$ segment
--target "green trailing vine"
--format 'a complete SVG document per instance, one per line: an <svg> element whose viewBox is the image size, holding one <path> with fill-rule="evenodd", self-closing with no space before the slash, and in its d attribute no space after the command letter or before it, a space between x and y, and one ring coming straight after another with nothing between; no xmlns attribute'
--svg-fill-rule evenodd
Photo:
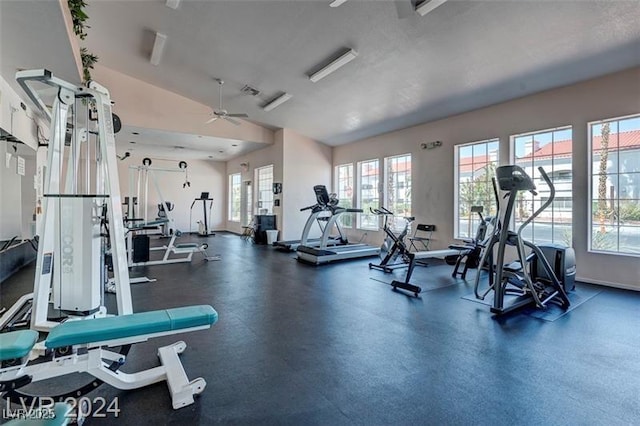
<svg viewBox="0 0 640 426"><path fill-rule="evenodd" d="M80 50L83 69L83 79L85 82L91 80L91 75L90 70L93 69L99 58L94 54L88 52L87 48L83 47Z"/></svg>
<svg viewBox="0 0 640 426"><path fill-rule="evenodd" d="M84 0L68 0L69 9L71 13L73 24L73 29L75 34L83 41L87 36L86 29L91 27L85 24L89 17L85 12L84 9L87 5Z"/></svg>
<svg viewBox="0 0 640 426"><path fill-rule="evenodd" d="M89 17L85 11L87 4L84 0L66 0L72 17L73 31L80 40L84 40L87 36L87 29L90 28L87 24ZM97 56L89 52L86 47L82 47L80 50L82 66L83 80L87 83L91 78L91 71L98 60Z"/></svg>

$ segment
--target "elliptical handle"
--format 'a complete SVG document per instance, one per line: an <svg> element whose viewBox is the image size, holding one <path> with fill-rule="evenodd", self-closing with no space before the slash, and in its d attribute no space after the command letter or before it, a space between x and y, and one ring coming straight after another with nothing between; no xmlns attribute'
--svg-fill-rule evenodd
<svg viewBox="0 0 640 426"><path fill-rule="evenodd" d="M304 211L315 208L315 207L319 205L317 204L313 204L315 205L308 206L300 209L301 212Z"/></svg>
<svg viewBox="0 0 640 426"><path fill-rule="evenodd" d="M552 181L547 174L542 166L541 165L538 169L538 170L546 183L548 185L550 194L549 195L548 199L545 203L541 209L542 210L543 210L551 204L555 198L555 194L556 192L555 187Z"/></svg>

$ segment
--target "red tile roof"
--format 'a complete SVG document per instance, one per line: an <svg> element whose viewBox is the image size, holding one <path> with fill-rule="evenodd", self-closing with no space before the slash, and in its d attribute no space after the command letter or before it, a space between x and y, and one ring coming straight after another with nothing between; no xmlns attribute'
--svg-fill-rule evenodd
<svg viewBox="0 0 640 426"><path fill-rule="evenodd" d="M537 159L554 156L558 157L561 156L570 157L572 150L572 140L563 140L557 141L553 144L549 143L543 146L539 150L519 158L521 159L534 157ZM619 150L640 149L640 130L623 132L611 134L609 138L609 149L617 148ZM602 138L600 135L593 138L593 152L600 151Z"/></svg>

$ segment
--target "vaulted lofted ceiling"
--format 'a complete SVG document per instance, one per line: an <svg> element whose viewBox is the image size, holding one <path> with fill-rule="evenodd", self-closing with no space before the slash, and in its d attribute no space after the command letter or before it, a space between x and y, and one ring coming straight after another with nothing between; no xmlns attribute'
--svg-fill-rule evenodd
<svg viewBox="0 0 640 426"><path fill-rule="evenodd" d="M104 66L195 101L188 111L179 105L154 105L147 113L164 109L190 129L171 129L137 125L140 135L136 151L149 145L152 150L161 145L167 154L224 160L263 146L232 134L229 123L219 121L207 126L188 123L203 123L210 117L205 105L218 106L218 86L213 77L224 78L224 107L232 112L247 112L252 121L270 129L286 127L333 146L639 65L640 63L640 1L562 1L490 2L449 0L423 18L415 13L399 20L395 2L379 0L349 0L337 8L328 7L331 0L268 1L203 1L181 0L176 10L166 7L166 0L110 1L89 0L89 36L84 43L100 57L99 68ZM0 0L0 72L20 94L12 78L17 68L49 68L59 77L80 82L73 45L65 28L61 1ZM343 48L352 48L358 52L358 58L315 84L306 75ZM166 49L158 67L150 64L149 59L156 30L167 35ZM282 90L293 95L292 99L272 111L264 112L260 106ZM257 98L240 92L246 83L262 92ZM121 149L132 149L130 133L119 136ZM115 96L118 108L124 107L121 96ZM122 116L125 125L137 126ZM186 146L184 151L176 151L175 146Z"/></svg>
<svg viewBox="0 0 640 426"><path fill-rule="evenodd" d="M176 10L167 7L164 0L126 1L94 1L88 1L89 33L86 43L105 66L211 106L219 104L216 77L225 79L225 108L232 112L247 112L251 121L275 128L286 127L330 145L337 145L640 65L640 2L634 1L448 1L424 17L414 13L400 20L394 1L350 0L338 7L329 7L330 0L263 1L205 1L181 0ZM358 51L357 59L315 84L306 75L345 47ZM158 67L149 62L155 31L168 35L164 54ZM283 90L294 97L271 112L264 112L260 106ZM239 91L246 83L262 91L257 98Z"/></svg>

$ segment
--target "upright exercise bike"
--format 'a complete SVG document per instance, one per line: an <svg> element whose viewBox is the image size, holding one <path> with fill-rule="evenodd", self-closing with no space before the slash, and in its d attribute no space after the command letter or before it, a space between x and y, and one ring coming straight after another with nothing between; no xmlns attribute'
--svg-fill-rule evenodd
<svg viewBox="0 0 640 426"><path fill-rule="evenodd" d="M374 209L370 208L371 213L380 216L384 216L384 224L383 229L386 235L380 249L380 255L381 261L379 264L369 263L369 269L374 268L389 273L395 269L408 267L408 260L407 255L409 252L404 240L409 231L410 225L415 219L415 217L403 217L404 221L404 227L400 233L396 235L389 225L389 218L394 218L394 213L383 207Z"/></svg>

